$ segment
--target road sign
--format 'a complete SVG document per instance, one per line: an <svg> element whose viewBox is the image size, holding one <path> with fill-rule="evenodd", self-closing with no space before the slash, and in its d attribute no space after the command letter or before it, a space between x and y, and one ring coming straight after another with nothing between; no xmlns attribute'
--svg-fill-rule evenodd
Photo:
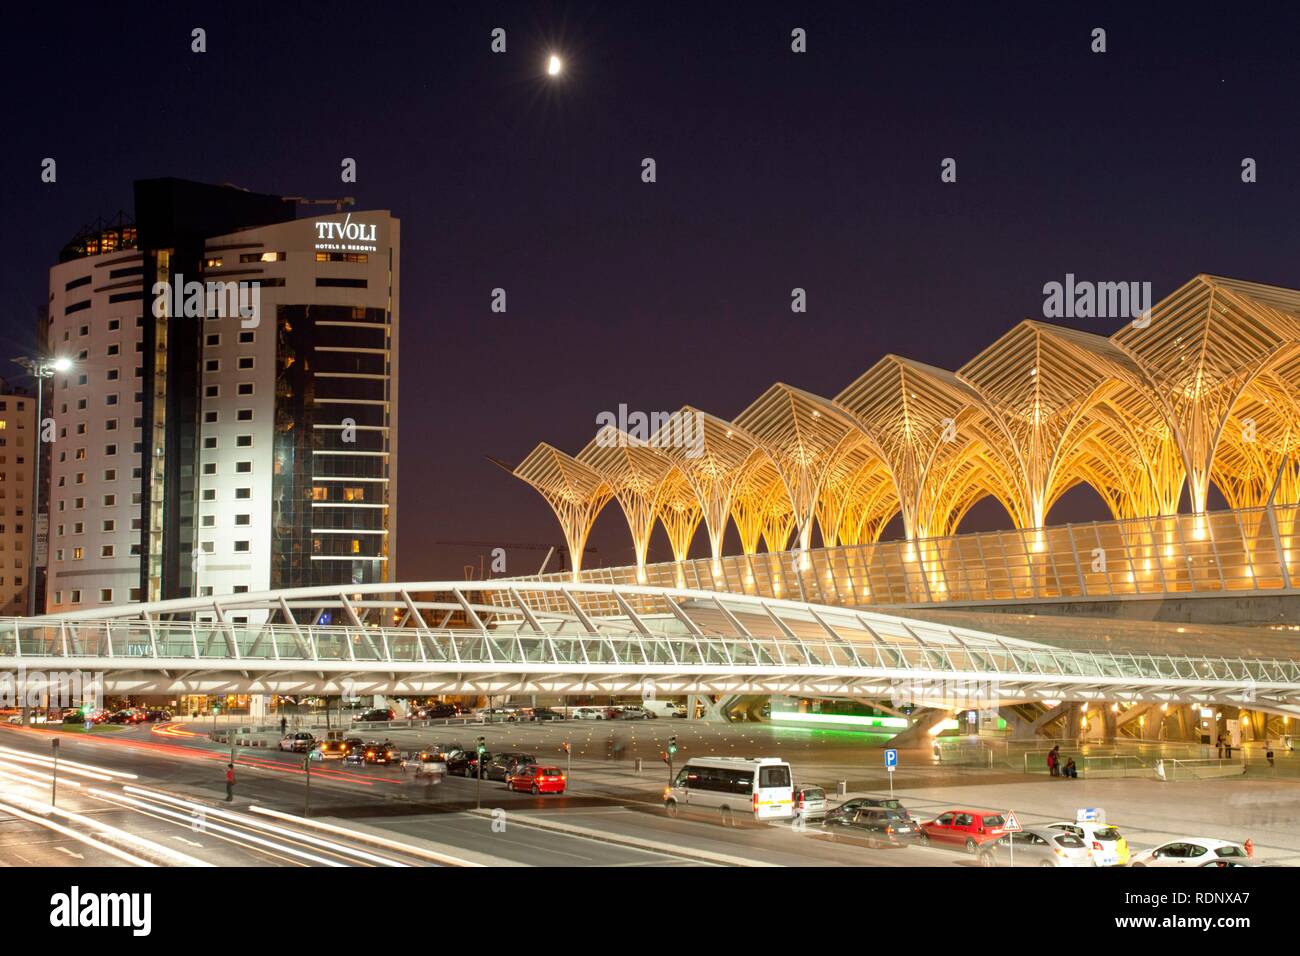
<svg viewBox="0 0 1300 956"><path fill-rule="evenodd" d="M1023 829L1013 811L1008 811L1005 817L1005 821L1002 829L1006 832L1019 832Z"/></svg>
<svg viewBox="0 0 1300 956"><path fill-rule="evenodd" d="M896 769L898 762L898 753L896 749L887 749L884 751L885 767L891 772Z"/></svg>

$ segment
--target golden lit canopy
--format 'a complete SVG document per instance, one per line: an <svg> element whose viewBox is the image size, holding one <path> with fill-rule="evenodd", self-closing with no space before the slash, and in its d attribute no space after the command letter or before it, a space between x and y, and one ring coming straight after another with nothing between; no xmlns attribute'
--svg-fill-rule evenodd
<svg viewBox="0 0 1300 956"><path fill-rule="evenodd" d="M769 551L811 546L814 524L824 545L870 543L899 512L908 539L951 535L971 506L989 495L999 500L1018 528L1041 528L1060 495L1081 482L1095 489L1116 519L1175 514L1185 485L1193 512L1204 511L1212 483L1234 509L1298 501L1300 479L1300 291L1200 274L1110 337L1024 320L954 373L888 354L831 400L780 382L771 386L731 422L685 406L652 435L637 437L605 427L576 458L541 443L514 472L544 495L562 525L576 573L591 526L610 497L620 502L642 567L656 521L665 528L676 560L684 560L698 524L705 524L713 558L720 558L727 525L735 524L743 553L757 553L760 537Z"/></svg>

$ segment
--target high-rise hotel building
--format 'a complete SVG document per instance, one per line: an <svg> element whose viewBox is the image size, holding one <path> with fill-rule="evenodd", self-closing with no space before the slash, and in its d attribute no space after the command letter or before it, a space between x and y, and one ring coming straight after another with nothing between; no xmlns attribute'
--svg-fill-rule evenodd
<svg viewBox="0 0 1300 956"><path fill-rule="evenodd" d="M136 220L105 242L103 229L78 236L51 271L48 351L74 360L73 369L52 379L50 416L57 427L50 468L48 612L107 604L392 579L395 541L400 224L388 211L347 211L296 218L293 200L167 178L136 183Z"/></svg>

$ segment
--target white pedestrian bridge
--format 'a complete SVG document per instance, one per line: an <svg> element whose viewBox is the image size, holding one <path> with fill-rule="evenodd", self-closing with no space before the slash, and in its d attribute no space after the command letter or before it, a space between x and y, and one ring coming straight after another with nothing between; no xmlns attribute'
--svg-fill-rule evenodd
<svg viewBox="0 0 1300 956"><path fill-rule="evenodd" d="M1075 627L1067 617L1001 627L995 614L981 619L981 627L765 597L687 589L506 580L331 586L136 604L42 617L0 619L0 672L20 672L31 683L64 680L69 673L100 676L104 692L120 694L225 693L391 695L480 694L785 694L886 699L935 706L974 706L973 701L1102 700L1240 704L1281 713L1300 713L1300 653L1290 653L1296 635L1279 635L1249 644L1249 657L1234 628L1199 628L1187 635L1168 624L1163 640L1125 639L1123 623L1113 635Z"/></svg>

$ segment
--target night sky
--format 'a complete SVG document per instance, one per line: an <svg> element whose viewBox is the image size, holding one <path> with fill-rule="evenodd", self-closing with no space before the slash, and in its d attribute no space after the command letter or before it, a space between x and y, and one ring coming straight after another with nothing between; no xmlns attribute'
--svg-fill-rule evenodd
<svg viewBox="0 0 1300 956"><path fill-rule="evenodd" d="M159 5L26 4L6 10L0 57L6 83L0 345L16 356L33 350L35 318L60 248L82 225L130 207L134 179L173 176L305 197L357 196L356 209L388 208L403 220L398 577L459 578L488 548L431 544L435 541L562 543L558 526L538 494L487 461L489 455L517 463L541 439L575 454L591 437L602 409L674 410L687 402L729 419L777 379L831 397L888 351L954 370L1022 318L1042 316L1043 285L1071 274L1096 281L1150 281L1157 299L1201 271L1300 288L1296 235L1300 198L1300 62L1295 4L1023 4L810 3L204 4L184 13ZM632 563L632 547L615 503L599 519L587 565ZM1076 490L1049 520L1103 517L1098 498ZM985 501L962 529L1007 525L1000 508ZM542 553L510 549L509 574L535 571ZM558 82L543 75L549 52L566 60ZM357 159L358 183L339 182L342 158ZM957 159L958 183L940 183L942 158ZM189 52L194 26L207 29L208 53ZM41 159L58 160L58 183L40 182ZM793 287L807 289L808 313L790 312ZM492 28L507 30L508 53L490 52ZM808 53L790 52L792 28L807 30ZM1258 183L1241 182L1242 158L1258 160ZM507 290L508 313L490 312L492 288ZM1092 28L1107 29L1107 53L1090 52ZM658 182L641 182L642 158L656 159ZM1075 326L1110 335L1118 323L1077 321ZM650 560L671 555L660 530Z"/></svg>

